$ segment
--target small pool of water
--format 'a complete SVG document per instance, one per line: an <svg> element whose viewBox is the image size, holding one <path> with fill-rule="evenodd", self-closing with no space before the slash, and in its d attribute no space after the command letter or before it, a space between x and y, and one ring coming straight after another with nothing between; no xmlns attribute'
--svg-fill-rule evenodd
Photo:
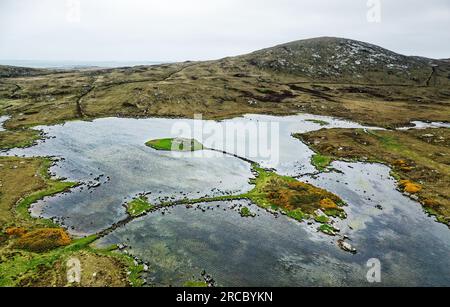
<svg viewBox="0 0 450 307"><path fill-rule="evenodd" d="M430 122L416 121L412 121L411 124L415 126L408 127L404 127L397 129L400 130L406 130L417 129L436 128L450 128L450 123L440 122Z"/></svg>
<svg viewBox="0 0 450 307"><path fill-rule="evenodd" d="M3 125L5 121L9 119L9 116L0 116L0 131L5 131L5 130Z"/></svg>

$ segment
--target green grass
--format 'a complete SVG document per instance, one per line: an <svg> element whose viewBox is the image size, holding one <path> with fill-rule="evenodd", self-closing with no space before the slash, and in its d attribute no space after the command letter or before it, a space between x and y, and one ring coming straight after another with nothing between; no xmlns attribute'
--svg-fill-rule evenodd
<svg viewBox="0 0 450 307"><path fill-rule="evenodd" d="M47 196L49 196L65 191L69 190L71 188L76 187L77 183L57 181L52 179L51 181L47 182L48 186L45 190L35 192L24 198L19 202L15 209L16 215L19 219L27 219L31 218L29 211L30 206L37 201L42 199ZM54 228L55 224L49 220L41 219L41 221L45 223Z"/></svg>
<svg viewBox="0 0 450 307"><path fill-rule="evenodd" d="M326 170L326 168L330 165L333 160L332 158L328 156L324 156L319 154L314 154L311 158L311 162L312 164L317 170L322 171Z"/></svg>
<svg viewBox="0 0 450 307"><path fill-rule="evenodd" d="M240 215L243 217L254 217L255 215L255 213L251 212L249 208L245 206L240 209Z"/></svg>
<svg viewBox="0 0 450 307"><path fill-rule="evenodd" d="M142 214L155 208L155 206L149 203L147 198L142 196L141 197L134 199L126 205L128 215L133 216L133 217L138 216Z"/></svg>
<svg viewBox="0 0 450 307"><path fill-rule="evenodd" d="M436 219L436 221L445 224L449 223L448 222L445 218L446 217L440 214L435 210L432 208L423 206L424 210L429 216L434 216Z"/></svg>
<svg viewBox="0 0 450 307"><path fill-rule="evenodd" d="M305 121L315 123L315 124L319 124L321 126L325 126L329 125L329 122L323 120L313 119L308 119Z"/></svg>
<svg viewBox="0 0 450 307"><path fill-rule="evenodd" d="M157 139L146 142L146 145L156 150L165 151L196 151L204 149L203 145L195 139L177 138L166 138L164 139Z"/></svg>
<svg viewBox="0 0 450 307"><path fill-rule="evenodd" d="M336 236L336 229L332 226L328 224L321 224L318 229L320 231L326 234L334 236L335 234Z"/></svg>
<svg viewBox="0 0 450 307"><path fill-rule="evenodd" d="M45 180L46 185L45 189L34 192L23 198L19 201L15 207L15 215L16 219L29 220L33 218L30 215L29 210L30 206L37 201L42 199L48 196L54 195L68 190L78 185L78 183L74 182L69 182L51 179L49 175L48 170L52 162L50 159L45 159L39 171L39 175ZM50 227L58 226L50 220L46 219L39 219L39 221L46 225Z"/></svg>
<svg viewBox="0 0 450 307"><path fill-rule="evenodd" d="M315 216L314 220L319 223L325 224L329 222L330 219L326 216L322 215L323 216Z"/></svg>
<svg viewBox="0 0 450 307"><path fill-rule="evenodd" d="M297 209L287 212L287 216L301 222L302 221L307 218L309 217L309 216L301 211L301 209Z"/></svg>
<svg viewBox="0 0 450 307"><path fill-rule="evenodd" d="M282 176L270 171L268 171L258 165L257 163L252 164L252 168L257 174L256 178L250 182L255 185L254 189L243 195L259 206L266 209L278 209L279 207L275 204L271 203L267 198L267 194L264 189L272 179L277 178L281 179L286 182L292 182L297 181L293 178L288 176Z"/></svg>
<svg viewBox="0 0 450 307"><path fill-rule="evenodd" d="M95 235L72 241L69 245L40 253L16 249L14 246L14 238L12 238L2 245L0 245L0 286L18 286L20 282L29 278L40 281L42 272L48 270L56 270L51 274L59 274L59 270L55 265L56 262L61 263L75 252L84 251L94 254L101 254L116 258L122 262L129 270L128 279L131 285L139 286L143 283L140 276L143 269L142 265L135 265L132 257L115 252L99 250L88 246L93 242L99 238ZM30 193L19 200L12 210L13 214L7 224L22 225L28 229L33 229L43 227L61 227L50 220L38 218L33 218L29 213L30 205L44 197L53 195L67 190L77 185L77 183L71 182L67 182L51 179L48 171L52 161L49 159L43 159L36 173L44 180L45 184L44 189ZM53 281L45 280L41 284L48 285Z"/></svg>
<svg viewBox="0 0 450 307"><path fill-rule="evenodd" d="M97 236L94 235L73 241L73 243L65 247L58 248L45 253L35 253L22 251L18 252L11 258L6 261L0 263L0 287L11 286L16 286L20 279L27 276L39 274L39 270L42 266L45 267L51 268L57 260L62 259L77 251L87 248L91 243L97 239Z"/></svg>
<svg viewBox="0 0 450 307"><path fill-rule="evenodd" d="M367 133L375 137L380 143L383 147L389 150L394 150L396 151L402 149L402 146L394 136L387 135L378 133L377 132L368 130ZM358 131L365 131L363 130L359 129Z"/></svg>
<svg viewBox="0 0 450 307"><path fill-rule="evenodd" d="M161 139L151 140L146 143L146 145L156 150L172 151L172 143L173 139L169 138L166 139Z"/></svg>
<svg viewBox="0 0 450 307"><path fill-rule="evenodd" d="M35 130L31 129L21 129L19 130L12 130L0 131L0 149L23 148L31 146L38 140L42 138L40 131Z"/></svg>
<svg viewBox="0 0 450 307"><path fill-rule="evenodd" d="M337 217L343 219L345 219L347 216L345 212L341 210L332 209L328 209L324 211L325 214L330 217ZM340 205L339 203L338 205Z"/></svg>
<svg viewBox="0 0 450 307"><path fill-rule="evenodd" d="M135 265L133 259L129 256L112 251L108 249L103 250L90 247L90 244L99 239L95 234L87 237L75 240L68 246L59 248L43 253L35 253L23 251L17 251L14 256L6 261L0 263L0 287L17 286L21 279L32 276L38 277L43 267L52 268L57 261L65 260L78 251L86 251L97 254L116 258L123 262L129 269L128 280L132 286L138 287L144 285L141 276L143 269L143 265Z"/></svg>

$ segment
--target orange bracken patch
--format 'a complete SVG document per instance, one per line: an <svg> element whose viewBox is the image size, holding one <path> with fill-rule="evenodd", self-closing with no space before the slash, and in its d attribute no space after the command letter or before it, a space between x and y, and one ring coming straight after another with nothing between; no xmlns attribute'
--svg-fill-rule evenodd
<svg viewBox="0 0 450 307"><path fill-rule="evenodd" d="M401 182L400 180L399 186L403 188L404 192L411 193L409 194L414 194L419 192L422 190L422 186L418 184L412 182L408 180L402 180Z"/></svg>
<svg viewBox="0 0 450 307"><path fill-rule="evenodd" d="M324 198L326 199L322 199L319 204L320 204L321 209L326 209L324 210L333 209L338 209L338 207L334 201L328 198Z"/></svg>
<svg viewBox="0 0 450 307"><path fill-rule="evenodd" d="M20 237L27 233L27 230L25 228L19 227L10 227L6 229L5 232L8 236Z"/></svg>
<svg viewBox="0 0 450 307"><path fill-rule="evenodd" d="M20 238L16 244L17 248L23 249L35 252L41 252L53 249L58 247L65 246L71 243L71 239L64 229L60 228L42 228L27 233Z"/></svg>

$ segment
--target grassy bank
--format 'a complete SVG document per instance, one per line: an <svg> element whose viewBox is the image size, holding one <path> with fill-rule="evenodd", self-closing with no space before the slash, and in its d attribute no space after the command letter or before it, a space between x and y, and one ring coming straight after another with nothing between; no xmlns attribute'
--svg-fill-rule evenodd
<svg viewBox="0 0 450 307"><path fill-rule="evenodd" d="M28 147L34 144L38 140L42 138L40 131L29 129L19 129L17 130L12 130L0 131L0 150L4 150L14 148L21 148Z"/></svg>
<svg viewBox="0 0 450 307"><path fill-rule="evenodd" d="M335 159L340 159L369 162L373 161L385 163L393 169L392 174L398 182L399 189L414 198L420 201L427 213L436 216L437 221L450 225L450 141L450 129L442 128L438 129L431 129L399 131L366 131L362 129L328 129L295 135L321 155Z"/></svg>
<svg viewBox="0 0 450 307"><path fill-rule="evenodd" d="M100 250L90 247L91 243L96 240L96 235L80 239L71 239L64 230L50 220L32 218L28 211L31 204L42 198L62 192L74 187L76 183L55 180L50 178L48 171L52 161L45 158L30 158L0 157L0 286L126 286L131 284L139 286L142 282L139 277L142 268L134 263L130 257L108 250ZM68 268L66 264L70 258L75 258L80 261L82 272L80 283L68 284L67 279Z"/></svg>

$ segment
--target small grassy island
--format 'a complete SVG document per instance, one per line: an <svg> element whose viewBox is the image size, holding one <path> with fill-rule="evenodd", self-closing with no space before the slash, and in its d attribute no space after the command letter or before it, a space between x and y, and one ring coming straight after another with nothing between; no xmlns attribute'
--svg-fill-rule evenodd
<svg viewBox="0 0 450 307"><path fill-rule="evenodd" d="M146 145L156 150L163 151L176 151L185 152L203 150L204 146L201 143L194 139L182 138L166 138L164 139L157 139L146 142Z"/></svg>
<svg viewBox="0 0 450 307"><path fill-rule="evenodd" d="M280 175L262 168L255 163L252 168L257 172L257 176L253 181L256 187L245 196L259 206L263 208L279 211L296 220L301 221L311 218L325 226L319 227L319 230L327 234L334 235L337 230L330 224L331 220L329 217L346 218L346 214L342 207L346 204L336 195L307 183L301 182L291 177Z"/></svg>
<svg viewBox="0 0 450 307"><path fill-rule="evenodd" d="M311 163L317 170L322 172L327 170L327 169L333 160L331 157L322 155L320 154L314 154L311 158Z"/></svg>
<svg viewBox="0 0 450 307"><path fill-rule="evenodd" d="M251 211L248 207L245 206L241 208L239 212L242 217L254 217L257 215Z"/></svg>
<svg viewBox="0 0 450 307"><path fill-rule="evenodd" d="M143 196L136 198L131 201L126 205L127 211L128 214L133 217L139 216L146 212L151 210L155 208L156 207L151 204L150 204L147 198Z"/></svg>

